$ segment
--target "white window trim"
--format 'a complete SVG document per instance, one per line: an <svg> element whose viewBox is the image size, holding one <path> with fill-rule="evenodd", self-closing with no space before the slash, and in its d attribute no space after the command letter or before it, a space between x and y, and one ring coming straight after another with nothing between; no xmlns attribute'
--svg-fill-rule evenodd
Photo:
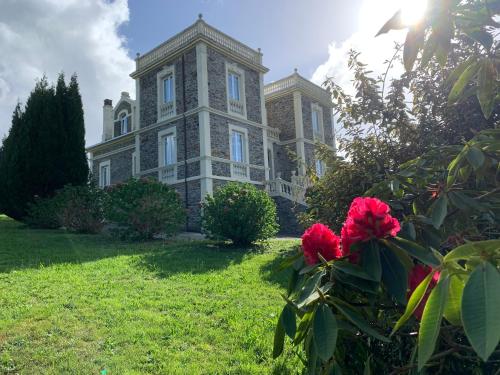
<svg viewBox="0 0 500 375"><path fill-rule="evenodd" d="M175 142L175 160L173 164L174 168L174 176L173 180L177 182L177 138L176 127L172 127L158 132L158 167L160 168L158 176L160 182L162 179L162 167L166 167L165 162L165 152L164 147L163 140L166 136L173 135Z"/></svg>
<svg viewBox="0 0 500 375"><path fill-rule="evenodd" d="M319 104L315 103L311 103L311 123L313 134L313 138L315 141L318 140L324 143L324 138L323 109ZM313 115L315 111L317 111L319 115L319 122L318 124L319 128L320 136L321 137L317 138L314 132L313 121Z"/></svg>
<svg viewBox="0 0 500 375"><path fill-rule="evenodd" d="M168 66L162 69L157 75L157 112L158 116L157 122L159 122L170 118L176 116L177 112L176 111L176 89L175 68L173 64L172 66ZM164 78L171 74L172 75L173 89L173 110L171 114L167 116L161 116L161 108L164 103L163 101L164 95L164 91L163 93L164 87L163 82Z"/></svg>
<svg viewBox="0 0 500 375"><path fill-rule="evenodd" d="M109 160L99 163L99 187L102 188L106 188L104 187L110 186L111 178L111 171L110 160ZM103 181L102 174L101 172L103 167L108 167L108 173L106 177L106 181Z"/></svg>
<svg viewBox="0 0 500 375"><path fill-rule="evenodd" d="M226 92L227 106L227 112L235 116L240 117L247 120L246 101L245 76L245 71L237 66L237 65L226 62L225 65L226 74L225 79ZM229 91L228 83L229 79L229 72L235 73L240 76L240 98L239 102L242 104L242 108L243 113L236 112L231 110Z"/></svg>
<svg viewBox="0 0 500 375"><path fill-rule="evenodd" d="M128 121L127 125L131 126L130 127L131 130L132 128L131 123L132 118L131 113L130 114L127 110L123 109L118 114L118 121L120 121L120 135L128 134L130 132L123 133L122 130L122 119L121 117L124 113L126 118L128 117Z"/></svg>
<svg viewBox="0 0 500 375"><path fill-rule="evenodd" d="M229 124L229 144L231 167L231 177L237 180L244 181L250 181L249 166L249 145L248 130L247 128L231 124ZM241 133L244 135L243 144L243 153L244 159L243 163L233 161L232 140L232 135L233 131ZM244 166L246 173L246 177L241 176L234 173L234 166Z"/></svg>

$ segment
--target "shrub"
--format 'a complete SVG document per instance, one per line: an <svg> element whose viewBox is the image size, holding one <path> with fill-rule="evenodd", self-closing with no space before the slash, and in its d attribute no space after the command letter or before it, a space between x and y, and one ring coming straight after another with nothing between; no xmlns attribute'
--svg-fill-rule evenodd
<svg viewBox="0 0 500 375"><path fill-rule="evenodd" d="M105 209L105 218L117 227L112 229L121 239L138 240L151 239L156 235L162 234L171 235L177 232L185 219L186 213L177 192L172 188L157 181L149 179L132 179L127 182L110 187L106 198Z"/></svg>
<svg viewBox="0 0 500 375"><path fill-rule="evenodd" d="M266 192L258 189L254 186L247 183L243 184L239 183L228 183L214 193L213 197L209 196L203 206L203 212L202 223L203 229L211 238L218 239L229 239L236 245L247 245L256 241L268 239L276 234L279 228L277 221L276 206L274 202Z"/></svg>
<svg viewBox="0 0 500 375"><path fill-rule="evenodd" d="M60 202L59 209L57 213L58 219L60 224L67 229L79 233L97 233L101 231L104 223L103 216L103 204L104 192L95 185L95 183L90 183L90 185L80 186L73 186L69 185L57 192L57 197Z"/></svg>
<svg viewBox="0 0 500 375"><path fill-rule="evenodd" d="M27 215L25 221L28 225L36 228L47 229L56 229L62 226L61 225L58 215L61 205L61 201L57 195L47 198L35 197L34 201L28 204Z"/></svg>

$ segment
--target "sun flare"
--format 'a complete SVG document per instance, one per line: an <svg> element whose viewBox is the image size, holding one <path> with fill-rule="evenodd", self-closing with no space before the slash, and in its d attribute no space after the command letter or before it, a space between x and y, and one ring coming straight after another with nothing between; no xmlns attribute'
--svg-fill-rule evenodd
<svg viewBox="0 0 500 375"><path fill-rule="evenodd" d="M419 22L423 17L427 8L427 0L403 0L401 7L401 19L404 25L409 25L407 26L413 25Z"/></svg>

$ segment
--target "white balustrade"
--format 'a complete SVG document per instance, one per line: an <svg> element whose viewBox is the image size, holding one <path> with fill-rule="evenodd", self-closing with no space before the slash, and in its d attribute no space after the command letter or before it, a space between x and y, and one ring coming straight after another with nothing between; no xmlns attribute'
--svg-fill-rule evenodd
<svg viewBox="0 0 500 375"><path fill-rule="evenodd" d="M165 119L171 117L175 115L174 102L167 102L169 103L164 103L160 104L160 119Z"/></svg>
<svg viewBox="0 0 500 375"><path fill-rule="evenodd" d="M236 113L240 115L244 115L244 104L240 101L229 99L229 103L230 109L229 107L230 112Z"/></svg>
<svg viewBox="0 0 500 375"><path fill-rule="evenodd" d="M249 177L248 165L244 163L231 162L231 176L234 178L242 180L247 180Z"/></svg>
<svg viewBox="0 0 500 375"><path fill-rule="evenodd" d="M305 191L305 187L291 183L280 178L275 179L267 182L267 186L270 196L277 196L286 198L298 203L305 204L304 197Z"/></svg>
<svg viewBox="0 0 500 375"><path fill-rule="evenodd" d="M331 98L329 92L322 88L305 79L298 74L295 73L290 76L266 85L264 88L264 94L267 96L283 91L290 89L302 89L307 92L309 92L327 102L331 102Z"/></svg>
<svg viewBox="0 0 500 375"><path fill-rule="evenodd" d="M201 36L208 39L255 64L262 65L262 56L260 52L252 49L207 24L204 21L200 20L180 33L169 39L151 51L137 58L137 70L141 70L170 55L174 52L188 45L197 38Z"/></svg>
<svg viewBox="0 0 500 375"><path fill-rule="evenodd" d="M174 163L173 165L169 165L161 168L160 171L160 178L161 182L168 184L170 184L175 183L177 178L176 173L177 166Z"/></svg>
<svg viewBox="0 0 500 375"><path fill-rule="evenodd" d="M279 141L279 139L280 129L276 128L273 128L271 127L267 129L267 134L268 138L275 139L273 140Z"/></svg>

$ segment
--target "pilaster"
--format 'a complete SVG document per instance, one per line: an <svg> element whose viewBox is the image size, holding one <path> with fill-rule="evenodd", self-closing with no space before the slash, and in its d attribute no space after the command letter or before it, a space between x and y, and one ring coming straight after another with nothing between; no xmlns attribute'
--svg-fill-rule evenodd
<svg viewBox="0 0 500 375"><path fill-rule="evenodd" d="M206 110L202 110L198 113L199 127L200 149L200 174L201 178L200 182L201 190L201 201L205 198L207 194L213 194L213 189L211 157L211 146L210 123L210 113ZM196 46L197 72L198 100L198 106L204 108L209 108L208 85L207 51L207 47L205 43L198 43Z"/></svg>
<svg viewBox="0 0 500 375"><path fill-rule="evenodd" d="M265 178L266 182L270 180L270 170L268 156L268 148L267 125L267 113L265 105L264 86L264 73L259 73L260 96L261 108L261 121L264 126L262 130L263 134L263 146L264 158Z"/></svg>
<svg viewBox="0 0 500 375"><path fill-rule="evenodd" d="M298 162L298 176L305 176L306 172L305 157L304 134L303 122L302 99L302 95L298 90L293 93L294 106L294 110L295 130L297 141L296 146L296 150Z"/></svg>

